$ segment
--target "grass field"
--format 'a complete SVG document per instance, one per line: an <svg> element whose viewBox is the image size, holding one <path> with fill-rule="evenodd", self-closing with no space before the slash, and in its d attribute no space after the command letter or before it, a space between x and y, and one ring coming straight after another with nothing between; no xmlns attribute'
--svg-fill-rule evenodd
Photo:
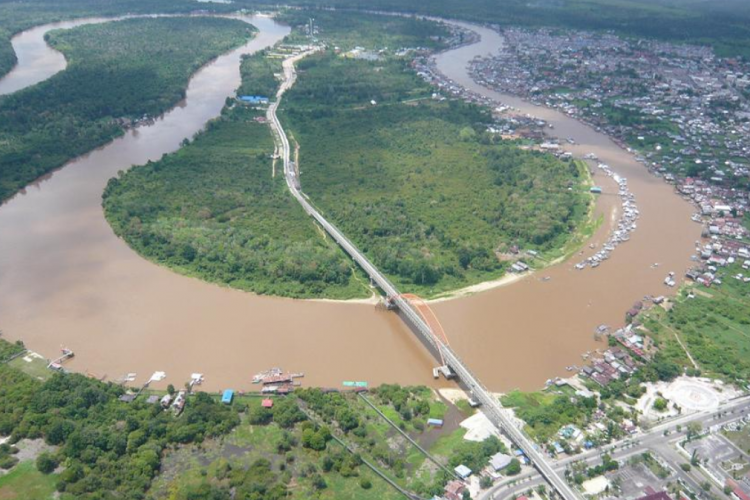
<svg viewBox="0 0 750 500"><path fill-rule="evenodd" d="M47 367L48 363L46 359L33 353L29 352L27 354L13 359L8 365L38 380L44 381L51 377L54 372ZM27 357L30 361L26 361Z"/></svg>
<svg viewBox="0 0 750 500"><path fill-rule="evenodd" d="M0 476L0 500L49 500L54 498L56 479L56 475L53 474L47 475L38 472L33 462L27 461L20 463L12 470L8 473Z"/></svg>
<svg viewBox="0 0 750 500"><path fill-rule="evenodd" d="M725 268L723 284L707 289L699 285L688 285L675 300L674 305L668 312L660 308L654 308L644 314L644 325L654 336L664 354L670 359L687 368L693 368L677 338L681 341L695 360L704 374L730 380L750 378L750 285L734 278L735 274L742 272L741 266L736 265ZM695 288L694 298L688 298L688 293Z"/></svg>
<svg viewBox="0 0 750 500"><path fill-rule="evenodd" d="M746 453L750 454L750 425L746 425L741 431L725 432L726 437L732 441L735 445Z"/></svg>
<svg viewBox="0 0 750 500"><path fill-rule="evenodd" d="M361 464L353 475L324 470L324 457L347 453L337 442L329 441L326 451L319 452L300 446L304 429L310 424L299 424L293 428L284 429L275 423L264 425L251 425L245 414L240 425L221 440L210 440L197 447L184 447L170 453L165 459L161 474L156 479L148 497L155 499L168 497L175 500L191 499L207 483L206 478L217 484L224 484L225 471L251 467L261 458L271 461L273 472L279 480L286 482L290 498L352 499L360 500L401 498L401 494L365 466ZM349 443L359 447L361 455L375 463L394 480L408 489L425 488L434 481L432 466L425 466L425 456L404 440L379 416L356 395L350 394L336 401L343 402L365 423L366 434L356 435L351 432L343 436ZM436 441L431 448L447 463L462 442L463 429ZM236 396L233 405L258 408L262 398L246 396ZM388 404L378 404L379 408L401 424L405 421ZM416 390L415 401L424 398L431 401L435 398L429 390ZM314 482L317 475L323 477L325 488L316 487ZM380 453L366 443L376 440ZM283 442L294 443L289 449L279 448ZM441 403L434 407L439 414L445 405ZM417 437L422 432L411 428L410 432ZM402 465L390 468L388 462ZM369 481L369 487L361 486ZM283 398L276 398L277 403Z"/></svg>

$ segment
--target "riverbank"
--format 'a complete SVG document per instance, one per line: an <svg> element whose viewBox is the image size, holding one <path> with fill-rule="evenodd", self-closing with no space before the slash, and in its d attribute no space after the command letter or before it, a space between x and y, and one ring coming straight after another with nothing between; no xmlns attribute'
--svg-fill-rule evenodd
<svg viewBox="0 0 750 500"><path fill-rule="evenodd" d="M31 33L61 51L52 61L53 70L65 65L65 57L71 61L71 67L37 84L34 77L14 70L2 81L12 83L2 91L14 93L0 101L0 137L13 147L0 155L0 201L5 201L26 186L78 156L99 147L124 134L126 129L134 123L154 119L181 101L190 75L221 54L244 44L254 34L254 28L238 20L210 17L161 17L116 20L105 22L72 23L77 29L56 31L50 34L46 31ZM18 80L24 85L32 85L22 92L16 92ZM187 35L195 29L203 34L199 37ZM158 39L163 41L158 45L150 42ZM39 47L26 47L38 51Z"/></svg>
<svg viewBox="0 0 750 500"><path fill-rule="evenodd" d="M522 279L512 287L502 287L456 301L437 303L434 308L451 339L452 345L472 367L479 367L478 376L484 380L500 380L497 371L502 370L506 382L501 388L515 387L506 381L536 378L540 366L557 367L546 372L549 378L566 375L565 368L580 359L581 354L598 348L594 335L597 325L606 324L615 327L624 323L624 312L645 295L668 295L675 291L663 285L663 273L651 267L656 262L680 276L690 265L695 240L700 237L700 228L690 221L691 207L675 194L670 186L653 176L628 153L604 135L562 114L486 88L474 82L466 68L475 57L490 54L503 45L498 33L484 27L457 22L461 27L477 33L482 39L476 43L436 57L432 65L446 79L436 81L447 94L461 95L465 92L486 102L498 103L515 108L517 113L532 115L548 123L546 133L560 143L573 142L564 148L580 158L592 154L622 177L627 177L629 190L637 197L641 218L629 241L619 246L605 263L595 269L577 270L567 260L544 270L549 281ZM602 223L579 253L578 259L584 260L596 253L607 241L614 218L605 216L618 205L617 188L597 172L594 181L604 187L597 216L603 218ZM540 376L536 385L515 385L524 391L543 385ZM509 355L510 352L527 354L522 357ZM534 345L536 349L525 349L528 344ZM489 356L495 363L486 361Z"/></svg>
<svg viewBox="0 0 750 500"><path fill-rule="evenodd" d="M6 337L20 340L51 359L63 344L77 353L69 369L117 379L128 373L168 372L168 381L178 386L195 372L206 373L206 390L218 390L247 383L252 374L275 365L306 373L306 385L336 387L344 380L368 381L372 385L390 382L446 385L432 380L433 359L395 315L368 305L300 301L257 296L183 277L142 259L114 235L101 214L101 194L108 180L120 170L161 158L217 115L239 81L239 55L277 43L289 30L266 18L252 18L260 32L250 45L218 59L191 79L185 103L151 125L142 126L109 145L71 163L44 182L0 208L0 274L0 312ZM688 219L692 209L651 176L640 176L643 168L630 162L613 143L571 121L556 125L552 133L575 135L577 156L593 152L628 178L643 215L631 240L616 251L610 261L596 269L579 272L564 264L546 269L549 281L525 279L508 286L433 305L454 347L491 390L540 388L548 378L566 374L565 367L576 363L582 353L597 347L592 335L597 325L622 323L624 311L645 294L663 294L663 272L650 269L654 261L677 272L688 261L698 227ZM462 72L473 55L464 48L450 56ZM599 200L604 208L617 202L606 190ZM607 238L600 226L591 240L598 245ZM55 260L48 259L47 248L55 248ZM688 227L681 225L683 207ZM476 49L486 54L487 46Z"/></svg>
<svg viewBox="0 0 750 500"><path fill-rule="evenodd" d="M533 269L529 271L520 273L507 273L498 279L487 281L435 296L426 301L432 304L452 300L510 285L524 279L530 278L538 275L547 268L567 261L577 253L602 225L606 219L610 221L605 230L610 232L616 220L617 207L613 206L608 209L609 213L597 213L597 206L598 200L593 194L588 193L589 201L585 220L580 223L576 231L567 240L564 246L559 249L550 251L540 256L527 255L524 261L528 263L532 263ZM590 172L583 161L579 161L579 168L586 179L582 185L586 188L593 186L593 180ZM540 266L534 265L540 262Z"/></svg>

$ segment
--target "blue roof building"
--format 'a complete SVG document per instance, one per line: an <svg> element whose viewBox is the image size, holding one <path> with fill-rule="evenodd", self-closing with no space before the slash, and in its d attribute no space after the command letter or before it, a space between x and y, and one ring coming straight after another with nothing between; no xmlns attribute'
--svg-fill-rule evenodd
<svg viewBox="0 0 750 500"><path fill-rule="evenodd" d="M243 102L251 104L266 104L269 102L269 98L264 96L248 95L238 97Z"/></svg>
<svg viewBox="0 0 750 500"><path fill-rule="evenodd" d="M225 404L231 404L233 400L234 391L230 389L228 389L223 392L223 396L222 397L221 402Z"/></svg>

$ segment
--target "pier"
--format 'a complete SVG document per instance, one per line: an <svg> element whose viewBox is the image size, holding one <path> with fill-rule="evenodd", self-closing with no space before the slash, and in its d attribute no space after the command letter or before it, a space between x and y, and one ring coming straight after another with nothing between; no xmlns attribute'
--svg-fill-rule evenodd
<svg viewBox="0 0 750 500"><path fill-rule="evenodd" d="M53 360L48 364L48 368L52 369L57 371L62 369L62 363L74 357L75 356L74 352L70 349L66 348L61 349L62 354L61 356Z"/></svg>

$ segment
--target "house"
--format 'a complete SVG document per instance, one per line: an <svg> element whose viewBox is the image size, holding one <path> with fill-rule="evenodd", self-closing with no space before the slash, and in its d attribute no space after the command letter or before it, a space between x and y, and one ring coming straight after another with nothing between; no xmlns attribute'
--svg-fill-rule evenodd
<svg viewBox="0 0 750 500"><path fill-rule="evenodd" d="M234 391L230 389L228 389L223 392L223 395L221 401L224 404L231 404L233 400L234 395Z"/></svg>
<svg viewBox="0 0 750 500"><path fill-rule="evenodd" d="M461 464L454 468L454 470L457 475L463 479L465 479L472 475L472 470L466 466L462 464Z"/></svg>
<svg viewBox="0 0 750 500"><path fill-rule="evenodd" d="M494 471L497 472L505 468L510 464L512 460L511 456L498 452L490 458L489 462Z"/></svg>
<svg viewBox="0 0 750 500"><path fill-rule="evenodd" d="M446 500L462 500L462 496L463 492L466 488L465 484L461 481L457 480L452 480L445 485L444 491L445 495L444 496Z"/></svg>
<svg viewBox="0 0 750 500"><path fill-rule="evenodd" d="M269 409L273 407L273 400L269 398L265 398L264 400L263 398L261 405L263 408L267 408Z"/></svg>
<svg viewBox="0 0 750 500"><path fill-rule="evenodd" d="M123 395L122 395L118 398L120 402L130 403L134 401L135 399L135 395L133 394L125 394Z"/></svg>
<svg viewBox="0 0 750 500"><path fill-rule="evenodd" d="M159 402L160 398L156 395L152 395L148 397L146 401L147 404L155 404L155 403Z"/></svg>

